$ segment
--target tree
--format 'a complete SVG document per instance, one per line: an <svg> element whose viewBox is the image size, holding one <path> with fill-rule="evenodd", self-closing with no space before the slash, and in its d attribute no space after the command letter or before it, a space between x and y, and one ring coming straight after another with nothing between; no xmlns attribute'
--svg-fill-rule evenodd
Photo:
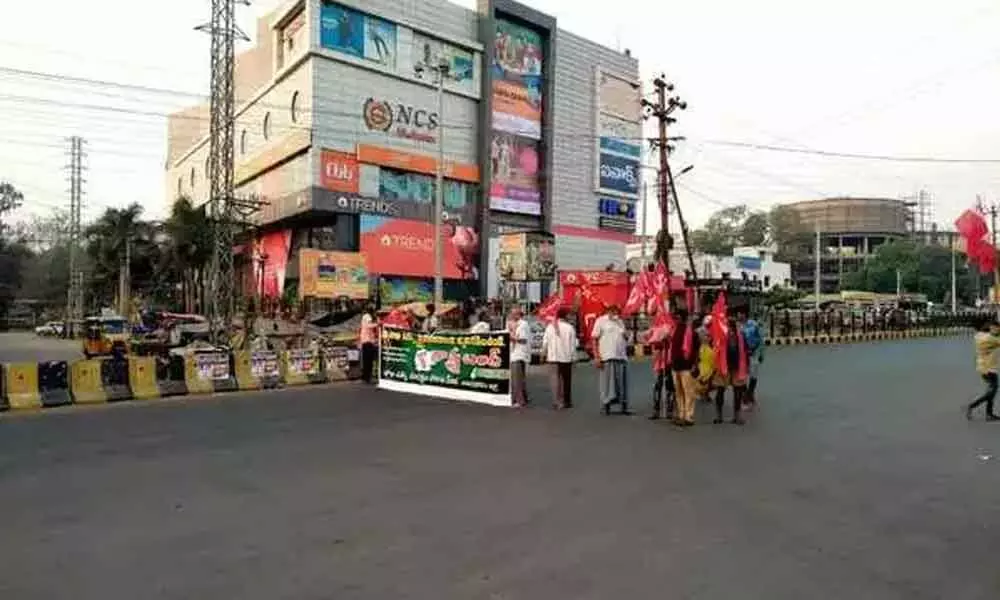
<svg viewBox="0 0 1000 600"><path fill-rule="evenodd" d="M131 296L133 290L140 292L157 287L162 264L157 243L158 229L156 225L142 220L143 207L136 203L124 209L109 208L86 231L86 251L93 263L90 281L90 289L94 303L104 306L117 304L121 310L129 310L128 306L122 306L123 296Z"/></svg>
<svg viewBox="0 0 1000 600"><path fill-rule="evenodd" d="M924 293L931 302L943 302L950 298L951 280L951 250L942 246L920 244L912 240L899 240L880 246L873 257L866 262L860 270L845 275L841 283L841 289L868 291L889 294L896 293L898 271L902 292ZM960 258L956 265L956 284L959 302L970 303L974 296L973 276L965 260Z"/></svg>
<svg viewBox="0 0 1000 600"><path fill-rule="evenodd" d="M42 308L64 307L66 302L69 283L69 256L70 252L69 227L69 216L67 211L57 210L47 217L35 216L29 221L14 228L14 236L32 251L25 261L23 277L20 286L19 297L39 301ZM78 256L77 260L81 262L83 257Z"/></svg>
<svg viewBox="0 0 1000 600"><path fill-rule="evenodd" d="M807 249L811 240L811 234L803 224L798 212L789 207L780 205L772 208L768 215L769 242L776 246L776 260L792 263L800 261L807 253Z"/></svg>
<svg viewBox="0 0 1000 600"><path fill-rule="evenodd" d="M740 205L723 209L713 214L706 222L702 228L692 231L690 237L692 248L698 252L713 255L731 255L733 250L740 242L742 226L748 214L747 206Z"/></svg>
<svg viewBox="0 0 1000 600"><path fill-rule="evenodd" d="M205 271L212 256L213 242L211 224L206 215L203 207L195 208L189 198L181 197L174 203L171 214L165 224L164 230L168 237L168 259L173 280L181 284L181 296L185 311L194 311L197 304L203 305L205 289L204 281Z"/></svg>
<svg viewBox="0 0 1000 600"><path fill-rule="evenodd" d="M8 182L0 182L0 319L6 319L21 283L24 263L30 252L24 245L16 242L8 234L9 227L5 224L4 220L7 215L20 207L23 202L23 194Z"/></svg>
<svg viewBox="0 0 1000 600"><path fill-rule="evenodd" d="M763 246L767 244L769 239L769 222L767 213L757 211L748 213L740 226L739 237L740 244L744 246Z"/></svg>

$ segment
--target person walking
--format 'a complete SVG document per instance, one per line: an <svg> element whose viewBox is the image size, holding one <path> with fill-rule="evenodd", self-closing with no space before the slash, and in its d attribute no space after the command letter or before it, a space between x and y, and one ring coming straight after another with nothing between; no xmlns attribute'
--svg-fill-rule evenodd
<svg viewBox="0 0 1000 600"><path fill-rule="evenodd" d="M694 331L695 324L690 320L686 310L679 309L675 317L676 327L671 338L670 347L671 366L673 374L676 402L676 409L674 419L675 424L686 427L694 424L695 403L697 398L697 385L695 379L700 346L699 336Z"/></svg>
<svg viewBox="0 0 1000 600"><path fill-rule="evenodd" d="M374 384L374 366L377 355L377 347L379 327L375 314L375 308L373 304L368 304L362 314L359 332L359 341L361 354L362 372L362 379L366 384Z"/></svg>
<svg viewBox="0 0 1000 600"><path fill-rule="evenodd" d="M526 386L526 369L530 361L530 347L531 329L529 324L524 318L523 311L519 308L514 308L509 315L510 349L511 389L513 405L519 408L527 406L528 400Z"/></svg>
<svg viewBox="0 0 1000 600"><path fill-rule="evenodd" d="M675 410L675 390L672 373L670 366L670 333L665 331L661 339L651 342L654 380L652 411L649 420L658 420L665 415L672 415ZM665 395L666 401L665 412L663 401Z"/></svg>
<svg viewBox="0 0 1000 600"><path fill-rule="evenodd" d="M763 361L765 345L763 333L757 321L749 319L746 311L740 311L738 318L738 323L741 329L746 343L749 361L748 375L749 379L744 397L744 408L751 410L756 406L756 392L761 365Z"/></svg>
<svg viewBox="0 0 1000 600"><path fill-rule="evenodd" d="M599 371L600 390L603 413L610 416L612 404L617 404L620 408L620 413L624 415L630 414L628 408L628 390L627 369L628 365L627 348L627 329L620 317L620 308L613 303L605 308L605 313L595 320L591 335L595 349L595 366Z"/></svg>
<svg viewBox="0 0 1000 600"><path fill-rule="evenodd" d="M745 423L741 416L741 412L745 394L748 377L749 360L746 341L742 330L734 318L729 317L724 328L716 328L719 332L714 340L717 354L715 384L715 399L716 417L713 423L718 424L724 423L723 413L726 389L731 387L733 394L733 424L741 425Z"/></svg>
<svg viewBox="0 0 1000 600"><path fill-rule="evenodd" d="M1000 417L994 413L994 403L998 388L998 379L996 353L1000 346L1000 324L983 319L974 338L977 371L986 384L986 390L982 395L966 407L966 418L971 420L975 409L985 404L986 416L987 421L1000 421Z"/></svg>
<svg viewBox="0 0 1000 600"><path fill-rule="evenodd" d="M551 364L551 381L553 389L554 399L553 407L559 410L572 408L572 368L575 361L578 344L576 329L567 320L569 313L566 308L559 308L555 320L548 324L543 335L542 346L542 357L546 362Z"/></svg>

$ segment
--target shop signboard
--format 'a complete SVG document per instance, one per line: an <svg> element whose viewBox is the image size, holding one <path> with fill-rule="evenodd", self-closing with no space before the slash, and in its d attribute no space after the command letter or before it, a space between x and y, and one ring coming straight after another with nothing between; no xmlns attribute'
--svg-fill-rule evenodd
<svg viewBox="0 0 1000 600"><path fill-rule="evenodd" d="M206 381L213 381L226 380L230 378L230 359L228 353L218 352L207 352L203 353L196 353L193 357L195 368L199 378Z"/></svg>
<svg viewBox="0 0 1000 600"><path fill-rule="evenodd" d="M433 277L435 273L435 229L433 223L362 214L360 221L360 248L366 259L368 273L422 277ZM478 275L479 235L474 228L453 224L445 224L438 234L443 247L442 276L452 279L476 279Z"/></svg>
<svg viewBox="0 0 1000 600"><path fill-rule="evenodd" d="M379 387L384 389L457 400L485 403L498 406L511 406L510 379L509 333L470 334L465 332L426 334L383 326L379 351Z"/></svg>
<svg viewBox="0 0 1000 600"><path fill-rule="evenodd" d="M418 202L411 200L393 200L356 194L336 193L320 188L313 188L313 206L315 210L351 214L359 214L431 223L434 219L434 202ZM446 207L443 214L443 220L452 226L456 225L461 226L476 222L476 203L469 203L458 209Z"/></svg>
<svg viewBox="0 0 1000 600"><path fill-rule="evenodd" d="M626 121L613 116L598 114L599 151L639 159L641 155L641 126L636 122Z"/></svg>
<svg viewBox="0 0 1000 600"><path fill-rule="evenodd" d="M393 136L428 143L436 143L440 119L438 113L429 109L398 100L391 100L379 97L369 97L363 103L361 109L363 122L367 129L371 131L386 133Z"/></svg>
<svg viewBox="0 0 1000 600"><path fill-rule="evenodd" d="M599 192L634 196L638 195L640 179L640 164L638 159L628 158L601 152L599 160Z"/></svg>
<svg viewBox="0 0 1000 600"><path fill-rule="evenodd" d="M320 180L323 188L336 192L357 193L359 189L359 163L354 155L324 149L321 153L321 167Z"/></svg>
<svg viewBox="0 0 1000 600"><path fill-rule="evenodd" d="M369 290L369 280L364 255L357 252L325 251L309 248L299 250L299 293L302 298L310 297L331 299L343 297L354 299L367 299Z"/></svg>

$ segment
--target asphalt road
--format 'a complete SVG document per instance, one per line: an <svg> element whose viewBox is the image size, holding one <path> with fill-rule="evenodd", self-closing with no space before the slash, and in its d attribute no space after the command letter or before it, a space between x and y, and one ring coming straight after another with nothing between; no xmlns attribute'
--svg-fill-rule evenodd
<svg viewBox="0 0 1000 600"><path fill-rule="evenodd" d="M0 363L25 362L35 362L73 360L82 358L80 340L66 340L59 338L37 336L33 333L23 332L0 333Z"/></svg>
<svg viewBox="0 0 1000 600"><path fill-rule="evenodd" d="M205 598L278 599L702 599L706 600L903 599L995 600L1000 594L1000 576L995 559L1000 537L1000 424L965 421L958 404L978 392L968 338L775 350L767 356L761 409L745 427L701 425L685 431L638 417L599 417L593 371L577 370L578 408L564 414L541 408L520 412L370 390L355 384L260 394L178 399L0 418L0 598L155 599ZM635 364L631 375L636 390L648 388L648 364ZM533 393L541 399L546 381L535 377Z"/></svg>

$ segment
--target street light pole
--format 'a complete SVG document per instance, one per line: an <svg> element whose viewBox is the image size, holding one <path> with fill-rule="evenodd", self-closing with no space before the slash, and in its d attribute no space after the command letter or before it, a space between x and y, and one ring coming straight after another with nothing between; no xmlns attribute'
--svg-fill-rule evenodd
<svg viewBox="0 0 1000 600"><path fill-rule="evenodd" d="M434 251L435 270L434 279L434 299L436 315L441 313L443 302L443 243L442 238L445 155L444 150L444 82L449 70L449 63L439 56L433 68L437 75L438 115L439 122L438 143L438 153L436 169L436 189L434 209L434 230L435 234Z"/></svg>

